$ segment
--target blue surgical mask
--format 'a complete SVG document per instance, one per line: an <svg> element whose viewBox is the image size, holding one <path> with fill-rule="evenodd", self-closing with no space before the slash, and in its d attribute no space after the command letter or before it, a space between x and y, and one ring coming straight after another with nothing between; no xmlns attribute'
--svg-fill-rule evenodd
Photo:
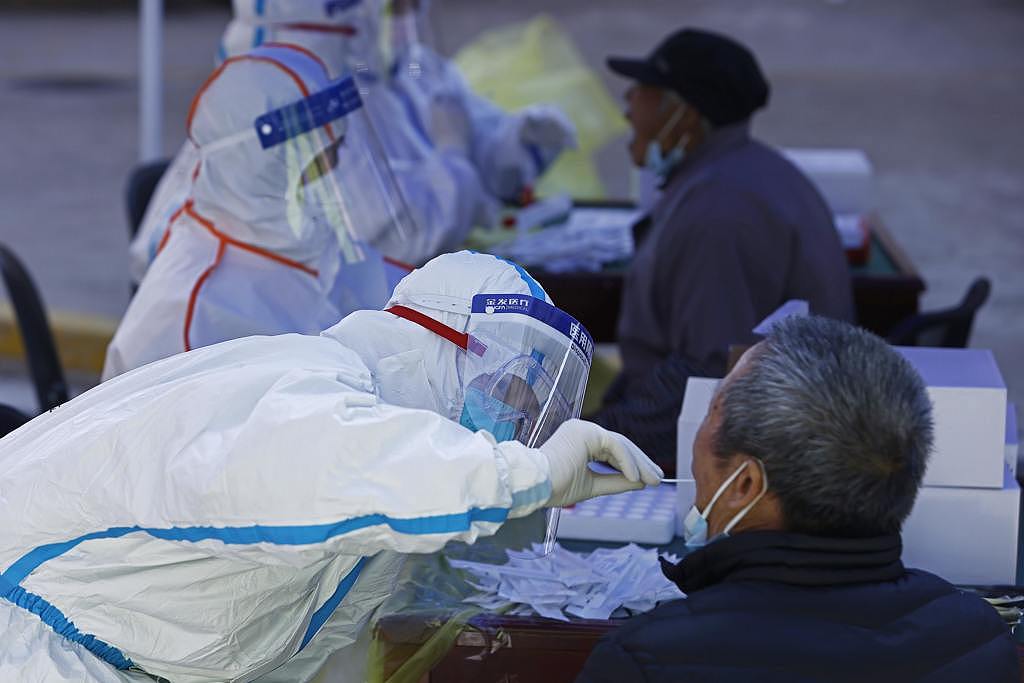
<svg viewBox="0 0 1024 683"><path fill-rule="evenodd" d="M688 139L686 135L681 136L680 140L664 155L662 151L661 140L666 133L674 127L686 110L685 105L680 105L655 137L648 144L645 155L644 168L663 180L679 165L685 157L685 145Z"/></svg>
<svg viewBox="0 0 1024 683"><path fill-rule="evenodd" d="M746 461L723 482L713 496L704 510L700 511L696 504L691 507L683 522L683 533L685 544L691 551L704 546L708 543L708 524L707 519L713 506L725 491L749 464L750 460ZM721 533L715 537L712 541L727 537L729 533L749 512L753 507L767 492L767 477L762 464L757 461L762 470L764 485L758 496L742 510L729 522Z"/></svg>
<svg viewBox="0 0 1024 683"><path fill-rule="evenodd" d="M492 416L508 413L504 403L475 387L469 387L466 392L462 413L460 417L460 424L474 431L486 430L491 433L498 442L516 439L517 425L515 420L499 420Z"/></svg>
<svg viewBox="0 0 1024 683"><path fill-rule="evenodd" d="M645 157L644 167L660 179L666 178L671 172L684 158L684 151L679 147L674 147L669 151L667 155L663 155L661 149L661 143L657 140L652 140L648 145Z"/></svg>

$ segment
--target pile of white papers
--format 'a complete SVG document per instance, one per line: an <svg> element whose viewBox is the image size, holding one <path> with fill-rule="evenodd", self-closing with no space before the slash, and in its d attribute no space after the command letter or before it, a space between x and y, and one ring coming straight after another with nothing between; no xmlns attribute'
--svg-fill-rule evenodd
<svg viewBox="0 0 1024 683"><path fill-rule="evenodd" d="M468 581L479 592L464 599L489 611L520 615L534 615L566 621L571 617L605 620L611 617L625 617L652 610L658 603L685 597L675 584L663 576L656 551L631 544L617 549L600 548L588 554L579 554L568 551L557 545L548 556L540 556L543 547L535 545L532 553L507 551L508 561L504 566L459 560L448 560L452 566L467 571L472 577ZM679 559L665 553L665 559L675 562Z"/></svg>
<svg viewBox="0 0 1024 683"><path fill-rule="evenodd" d="M564 272L597 271L605 264L623 260L632 256L634 249L632 226L640 216L639 211L578 208L573 210L567 223L560 225L522 234L508 242L496 246L491 250L496 254L510 258L526 266L542 266L549 272Z"/></svg>

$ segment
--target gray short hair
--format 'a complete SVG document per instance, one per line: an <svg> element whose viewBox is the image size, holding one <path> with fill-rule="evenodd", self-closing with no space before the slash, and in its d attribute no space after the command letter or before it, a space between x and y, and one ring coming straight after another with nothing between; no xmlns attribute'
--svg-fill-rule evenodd
<svg viewBox="0 0 1024 683"><path fill-rule="evenodd" d="M931 405L921 378L910 363L877 336L845 323L814 316L791 318L776 325L742 372L725 384L720 395L722 419L714 441L714 451L720 458L743 452L764 462L770 490L777 496L789 531L822 535L865 537L899 532L914 503L922 481L933 440Z"/></svg>

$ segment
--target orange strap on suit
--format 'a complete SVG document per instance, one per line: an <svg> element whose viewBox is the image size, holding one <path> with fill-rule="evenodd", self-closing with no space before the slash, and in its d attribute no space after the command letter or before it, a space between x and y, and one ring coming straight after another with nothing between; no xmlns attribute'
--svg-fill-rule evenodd
<svg viewBox="0 0 1024 683"><path fill-rule="evenodd" d="M211 221L197 213L191 199L173 214L158 248L158 255L167 243L171 232L171 227L182 214L186 214L205 229L218 240L218 247L214 261L197 279L191 290L188 302L183 332L184 347L186 351L191 350L190 335L196 302L201 288L220 264L228 247L234 247L273 261L277 263L303 272L315 278L319 278L319 271L300 262L287 258L267 249L260 248L229 236L218 230Z"/></svg>

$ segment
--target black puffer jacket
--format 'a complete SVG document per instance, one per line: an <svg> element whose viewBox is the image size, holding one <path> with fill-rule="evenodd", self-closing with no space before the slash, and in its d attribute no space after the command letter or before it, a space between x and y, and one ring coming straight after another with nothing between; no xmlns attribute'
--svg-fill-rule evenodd
<svg viewBox="0 0 1024 683"><path fill-rule="evenodd" d="M990 606L930 573L905 569L900 561L901 543L898 536L864 539L834 539L775 532L749 532L721 540L687 556L679 565L665 565L666 573L689 595L627 622L597 645L576 683L644 681L674 683L728 682L759 683L847 682L1007 683L1019 681L1018 658L1007 629Z"/></svg>

